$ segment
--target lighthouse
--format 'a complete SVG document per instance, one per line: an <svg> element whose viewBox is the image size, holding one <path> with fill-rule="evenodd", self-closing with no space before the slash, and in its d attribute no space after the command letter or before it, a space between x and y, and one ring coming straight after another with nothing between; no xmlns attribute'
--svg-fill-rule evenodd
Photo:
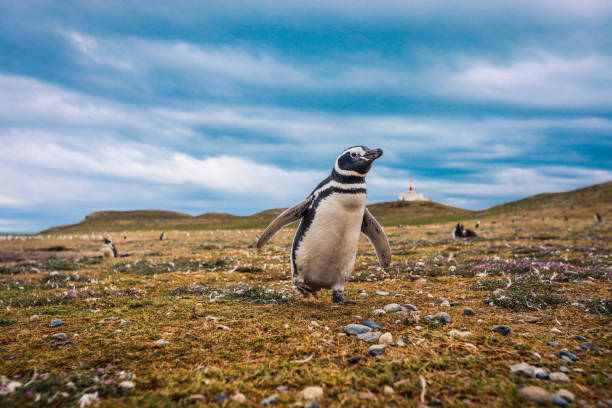
<svg viewBox="0 0 612 408"><path fill-rule="evenodd" d="M430 201L430 199L424 197L423 194L417 193L414 191L413 184L413 180L411 177L409 180L409 190L405 192L398 195L398 200L401 201Z"/></svg>

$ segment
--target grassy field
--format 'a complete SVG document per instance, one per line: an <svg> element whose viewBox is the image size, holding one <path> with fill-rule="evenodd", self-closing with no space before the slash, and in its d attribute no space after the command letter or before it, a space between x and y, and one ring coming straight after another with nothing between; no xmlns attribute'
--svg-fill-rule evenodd
<svg viewBox="0 0 612 408"><path fill-rule="evenodd" d="M302 391L311 386L321 387L319 406L428 406L432 407L529 406L518 393L524 385L538 385L552 394L564 388L575 395L574 406L603 404L612 398L612 268L610 183L580 191L535 197L476 213L432 204L422 207L419 214L407 214L419 207L381 203L370 208L383 222L393 250L393 265L386 271L378 269L375 254L365 238L361 239L355 271L344 297L358 301L354 306L338 307L331 304L331 291L310 299L294 293L290 278L289 249L294 230L285 228L261 251L252 247L260 230L244 228L267 223L275 211L262 213L241 226L232 215L208 215L209 220L229 216L229 229L210 230L183 214L168 215L171 223L148 226L149 215L136 221L126 216L124 226L141 225L140 229L105 227L104 216L116 222L119 214L99 214L86 226L0 239L0 366L0 407L52 406L259 406L269 397L272 405L316 406ZM346 325L373 319L392 341L379 356L368 355L370 344L343 333ZM509 366L523 362L552 373L565 370L569 383L512 374ZM455 220L481 219L480 238L460 242L449 237ZM102 233L112 238L122 258L99 259ZM389 304L407 305L398 313L377 311ZM497 325L509 325L512 331L508 336L491 331ZM425 317L447 312L451 323ZM559 356L563 348L576 355L576 362ZM600 224L593 220L594 210L604 217ZM50 328L51 319L59 319L65 324ZM463 315L466 307L473 309L474 316ZM157 239L163 229L167 240ZM197 222L206 223L205 214Z"/></svg>

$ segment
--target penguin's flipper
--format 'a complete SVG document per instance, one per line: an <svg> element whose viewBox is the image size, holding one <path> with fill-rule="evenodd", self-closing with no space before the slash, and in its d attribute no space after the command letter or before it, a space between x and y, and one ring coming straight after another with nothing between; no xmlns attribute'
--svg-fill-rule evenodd
<svg viewBox="0 0 612 408"><path fill-rule="evenodd" d="M383 268L389 267L391 260L391 249L386 235L381 226L367 208L365 210L361 228L361 232L367 236L376 251L380 266Z"/></svg>
<svg viewBox="0 0 612 408"><path fill-rule="evenodd" d="M284 226L290 223L301 219L305 214L313 200L314 196L311 195L303 201L283 211L277 218L273 220L259 237L256 244L257 248L260 248L268 242L273 237L276 232Z"/></svg>

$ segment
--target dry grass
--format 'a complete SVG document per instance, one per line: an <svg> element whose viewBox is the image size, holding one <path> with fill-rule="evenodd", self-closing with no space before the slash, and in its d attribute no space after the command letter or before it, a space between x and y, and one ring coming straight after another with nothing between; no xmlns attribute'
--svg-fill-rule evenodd
<svg viewBox="0 0 612 408"><path fill-rule="evenodd" d="M140 231L110 234L120 253L130 253L130 257L105 261L92 260L101 244L79 236L47 236L43 239L0 241L0 250L13 252L60 245L70 246L69 256L59 251L56 259L0 266L0 298L4 312L0 318L0 375L25 385L0 398L2 407L76 405L83 394L98 392L101 406L151 406L216 405L223 393L231 396L220 405L232 405L231 395L240 391L254 407L264 398L278 393L278 406L299 402L298 392L306 386L319 385L325 390L320 406L417 406L421 400L421 375L427 383L425 402L432 406L523 406L516 395L521 384L536 384L553 391L564 387L591 404L612 397L612 355L605 351L576 351L581 359L572 365L568 384L511 376L508 366L523 361L556 371L562 363L552 353L581 344L573 338L579 334L603 349L612 349L611 309L595 308L594 303L611 297L610 221L595 225L589 213L568 223L559 218L499 216L482 220L479 239L471 241L450 240L451 223L387 229L396 265L388 271L377 270L375 255L364 237L360 243L354 281L347 286L346 298L358 300L354 307L333 307L330 292L322 292L317 299L295 296L289 277L289 248L293 231L285 229L261 252L253 248L258 230L204 231L167 231L165 241L157 240L161 231ZM367 357L367 344L341 334L345 325L369 319L373 310L389 303L414 304L420 317L445 311L453 318L450 325L403 322L405 317L391 314L373 319L396 339L405 338L406 347L390 347L379 357ZM497 324L511 325L513 333L506 338L490 330ZM467 338L451 337L448 331L465 327L472 333ZM50 337L57 332L66 333L71 344L53 346L61 341ZM439 297L462 303L453 307L440 307ZM49 329L51 318L61 318L67 325ZM521 321L525 315L540 317L535 325ZM474 309L476 317L462 316L464 306ZM120 388L122 381L134 381L135 388ZM393 388L393 395L382 393L385 384ZM502 297L507 296L491 306L491 296ZM388 291L389 297L374 295L379 290ZM559 347L546 346L548 341L559 341ZM277 386L288 386L288 391L279 394ZM166 346L155 345L160 338L169 342ZM368 298L356 298L362 290ZM556 326L562 334L549 331Z"/></svg>

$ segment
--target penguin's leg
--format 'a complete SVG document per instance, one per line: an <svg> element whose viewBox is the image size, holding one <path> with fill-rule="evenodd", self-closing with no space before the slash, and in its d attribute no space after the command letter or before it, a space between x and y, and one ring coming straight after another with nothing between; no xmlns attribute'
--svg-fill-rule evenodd
<svg viewBox="0 0 612 408"><path fill-rule="evenodd" d="M343 289L333 289L332 302L346 306L349 305L353 305L357 303L354 301L349 301L344 299L343 294Z"/></svg>
<svg viewBox="0 0 612 408"><path fill-rule="evenodd" d="M315 297L317 297L316 293L317 292L312 289L302 280L295 280L294 283L300 292L306 296L308 296L308 294L312 294Z"/></svg>

